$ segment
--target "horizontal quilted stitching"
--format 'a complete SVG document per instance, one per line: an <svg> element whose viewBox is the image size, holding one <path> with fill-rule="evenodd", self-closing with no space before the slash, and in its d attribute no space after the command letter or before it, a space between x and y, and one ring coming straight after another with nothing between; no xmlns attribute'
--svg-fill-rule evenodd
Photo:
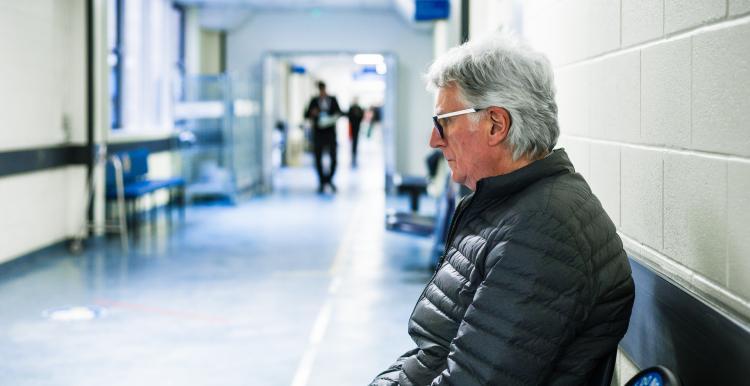
<svg viewBox="0 0 750 386"><path fill-rule="evenodd" d="M627 260L615 228L581 176L574 173L565 153L557 151L544 160L535 162L522 173L481 180L476 193L464 201L459 209L461 220L452 240L448 240L445 258L418 302L409 323L409 332L419 348L419 356L406 359L400 378L401 384L478 386L491 385L581 384L597 359L612 351L626 330L633 299L633 285Z"/></svg>

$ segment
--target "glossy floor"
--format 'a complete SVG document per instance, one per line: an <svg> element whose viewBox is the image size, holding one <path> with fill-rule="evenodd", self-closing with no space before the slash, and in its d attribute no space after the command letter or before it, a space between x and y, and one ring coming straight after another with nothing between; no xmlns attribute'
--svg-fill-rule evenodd
<svg viewBox="0 0 750 386"><path fill-rule="evenodd" d="M412 347L405 324L416 300L431 272L427 269L429 240L384 232L383 219L386 202L378 147L363 143L362 165L353 171L342 164L338 178L339 194L315 194L316 182L311 168L287 169L277 175L275 193L243 201L235 206L209 206L189 207L185 222L169 226L162 214L154 228L145 227L127 255L121 252L116 239L101 245L90 245L77 257L58 247L0 266L0 385L261 385L265 386L364 385L401 353ZM102 313L93 320L56 321L45 317L45 312L71 306L90 306Z"/></svg>

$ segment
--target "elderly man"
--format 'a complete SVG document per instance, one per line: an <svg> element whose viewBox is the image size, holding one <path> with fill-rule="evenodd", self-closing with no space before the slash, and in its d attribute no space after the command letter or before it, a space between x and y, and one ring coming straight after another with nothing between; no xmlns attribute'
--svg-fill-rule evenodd
<svg viewBox="0 0 750 386"><path fill-rule="evenodd" d="M417 347L401 356L394 364L375 378L371 385L447 385L462 386L485 385L588 385L596 368L615 352L619 341L626 332L635 293L629 265L616 229L581 175L576 173L564 150L553 150L559 134L552 70L547 59L506 34L498 33L453 49L433 62L427 75L428 87L437 91L430 146L441 150L452 171L452 178L474 191L460 202L451 224L445 250L436 271L417 302L409 322L409 333Z"/></svg>

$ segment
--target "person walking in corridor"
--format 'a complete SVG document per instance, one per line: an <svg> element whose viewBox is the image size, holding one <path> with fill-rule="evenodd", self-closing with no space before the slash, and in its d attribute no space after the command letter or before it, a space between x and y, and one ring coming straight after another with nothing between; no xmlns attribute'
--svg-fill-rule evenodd
<svg viewBox="0 0 750 386"><path fill-rule="evenodd" d="M428 88L437 93L430 146L441 150L451 170L453 180L473 191L460 202L450 225L446 246L433 276L419 298L408 323L408 331L416 345L372 381L372 386L587 385L596 369L615 354L618 343L627 330L635 292L629 264L615 227L582 176L576 172L564 149L554 149L559 133L552 69L548 59L506 33L499 32L483 39L467 42L436 59L427 73Z"/></svg>
<svg viewBox="0 0 750 386"><path fill-rule="evenodd" d="M336 122L342 113L336 98L326 93L326 84L320 80L317 84L319 95L312 98L305 113L305 117L311 120L313 133L312 134L315 165L319 182L318 193L323 193L327 184L335 194L336 188L333 182L333 178L337 164L337 155ZM330 164L328 172L324 170L322 159L325 151L329 154Z"/></svg>
<svg viewBox="0 0 750 386"><path fill-rule="evenodd" d="M357 163L357 153L359 138L359 133L362 120L364 115L364 111L358 103L356 97L352 102L352 103L347 113L347 115L351 129L352 151L351 155L352 157L351 162L353 167L356 167Z"/></svg>

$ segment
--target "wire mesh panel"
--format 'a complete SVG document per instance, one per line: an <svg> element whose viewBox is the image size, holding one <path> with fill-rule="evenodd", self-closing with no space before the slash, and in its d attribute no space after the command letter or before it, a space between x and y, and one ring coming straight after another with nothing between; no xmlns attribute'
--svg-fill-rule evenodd
<svg viewBox="0 0 750 386"><path fill-rule="evenodd" d="M263 172L263 134L260 123L258 96L257 87L253 87L252 83L247 75L231 74L229 78L232 109L231 122L233 139L232 144L232 152L235 174L236 189L241 192L254 192L262 190Z"/></svg>
<svg viewBox="0 0 750 386"><path fill-rule="evenodd" d="M259 184L262 179L262 159L259 155L262 151L262 134L258 120L258 103L252 92L252 86L247 76L222 75L209 75L189 76L185 78L185 99L176 104L176 126L181 129L180 138L183 144L182 157L182 167L187 186L186 191L187 197L190 201L210 199L224 199L234 203L239 192L252 192Z"/></svg>

